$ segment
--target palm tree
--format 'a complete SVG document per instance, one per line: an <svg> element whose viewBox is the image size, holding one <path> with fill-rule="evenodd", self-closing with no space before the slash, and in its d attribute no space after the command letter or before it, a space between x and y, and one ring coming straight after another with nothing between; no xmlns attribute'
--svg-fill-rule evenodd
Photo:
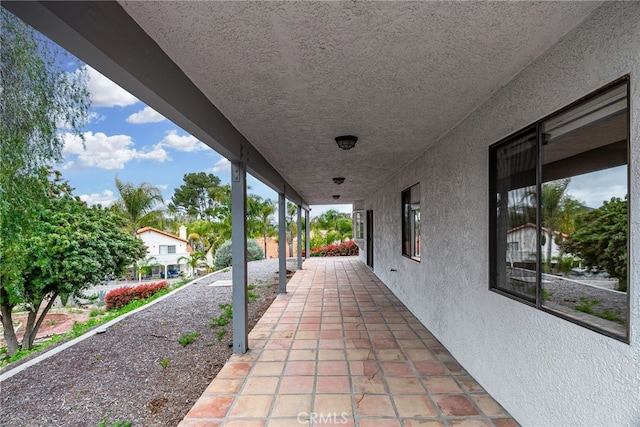
<svg viewBox="0 0 640 427"><path fill-rule="evenodd" d="M192 276L196 274L197 268L201 265L201 261L206 260L206 251L197 250L188 257L189 258L182 256L176 261L180 264L182 260L186 261L190 268Z"/></svg>
<svg viewBox="0 0 640 427"><path fill-rule="evenodd" d="M543 184L541 195L542 204L541 208L542 216L542 226L547 229L547 242L548 240L546 260L549 270L551 266L551 255L555 232L557 228L557 224L560 210L562 206L562 202L565 196L565 192L570 182L569 178Z"/></svg>
<svg viewBox="0 0 640 427"><path fill-rule="evenodd" d="M297 207L294 203L287 202L287 217L286 221L287 225L287 241L289 248L289 256L293 258L293 239L295 234L297 230L297 222L294 221L293 218L297 213Z"/></svg>
<svg viewBox="0 0 640 427"><path fill-rule="evenodd" d="M141 283L143 275L151 274L153 267L159 265L157 258L152 256L152 257L145 258L139 261L136 265L138 272L139 283L140 281Z"/></svg>
<svg viewBox="0 0 640 427"><path fill-rule="evenodd" d="M128 231L134 236L137 230L145 226L153 226L157 228L161 228L164 220L161 206L164 202L160 190L156 187L144 182L136 186L132 183L120 181L117 176L115 179L116 187L120 194L120 198L114 207L128 220Z"/></svg>
<svg viewBox="0 0 640 427"><path fill-rule="evenodd" d="M263 237L264 243L264 257L267 258L267 238L277 235L277 230L273 223L273 215L275 214L276 208L275 202L270 199L261 200L258 196L258 208L256 213L256 217L258 228L258 233Z"/></svg>
<svg viewBox="0 0 640 427"><path fill-rule="evenodd" d="M543 183L540 196L541 206L541 213L540 224L546 231L546 236L542 236L544 239L542 246L547 245L547 252L545 262L549 271L551 267L551 258L554 235L559 228L559 224L565 199L569 196L565 194L571 178L566 178L559 180ZM530 200L535 207L538 202L538 197L537 193L535 189L526 191L524 197Z"/></svg>

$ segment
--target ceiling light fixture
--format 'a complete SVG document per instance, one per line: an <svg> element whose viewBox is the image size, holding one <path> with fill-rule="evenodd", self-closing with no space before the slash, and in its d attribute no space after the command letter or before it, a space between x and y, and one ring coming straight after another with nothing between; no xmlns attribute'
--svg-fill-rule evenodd
<svg viewBox="0 0 640 427"><path fill-rule="evenodd" d="M332 198L335 199L339 199L340 197L340 195L332 195Z"/></svg>
<svg viewBox="0 0 640 427"><path fill-rule="evenodd" d="M342 135L344 136L339 136L335 138L335 140L338 146L344 150L348 150L352 149L355 145L357 141L358 138L356 136L348 135Z"/></svg>
<svg viewBox="0 0 640 427"><path fill-rule="evenodd" d="M345 180L345 178L343 177L336 177L332 178L333 182L338 185L342 184Z"/></svg>

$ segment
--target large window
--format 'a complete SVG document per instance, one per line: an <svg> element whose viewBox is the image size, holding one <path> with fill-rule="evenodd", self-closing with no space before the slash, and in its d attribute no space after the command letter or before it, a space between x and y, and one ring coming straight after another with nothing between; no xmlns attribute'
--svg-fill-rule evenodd
<svg viewBox="0 0 640 427"><path fill-rule="evenodd" d="M624 78L610 85L490 147L490 211L491 289L571 321L620 340L628 341L628 158L629 136L628 79Z"/></svg>
<svg viewBox="0 0 640 427"><path fill-rule="evenodd" d="M402 254L415 260L419 261L421 244L420 237L420 185L416 184L402 192Z"/></svg>

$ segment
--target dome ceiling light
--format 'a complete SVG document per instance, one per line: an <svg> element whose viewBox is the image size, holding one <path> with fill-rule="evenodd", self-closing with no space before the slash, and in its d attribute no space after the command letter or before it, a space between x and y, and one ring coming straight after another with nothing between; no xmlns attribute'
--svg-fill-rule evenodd
<svg viewBox="0 0 640 427"><path fill-rule="evenodd" d="M349 150L355 147L358 138L356 136L350 135L342 135L344 136L339 136L335 138L335 140L338 146L344 150Z"/></svg>

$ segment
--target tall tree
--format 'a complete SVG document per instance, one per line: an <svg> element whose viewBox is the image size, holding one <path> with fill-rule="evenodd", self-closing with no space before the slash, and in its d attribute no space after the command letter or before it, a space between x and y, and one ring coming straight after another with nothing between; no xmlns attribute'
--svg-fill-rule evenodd
<svg viewBox="0 0 640 427"><path fill-rule="evenodd" d="M262 237L263 239L264 256L267 257L267 239L276 235L277 233L277 228L273 223L273 216L276 210L276 205L274 201L270 199L264 199L259 196L250 196L247 200L247 218L249 233L248 233L250 237Z"/></svg>
<svg viewBox="0 0 640 427"><path fill-rule="evenodd" d="M197 220L187 225L188 234L187 239L191 247L194 251L201 250L206 252L209 251L216 240L216 229L215 224L209 221L201 220Z"/></svg>
<svg viewBox="0 0 640 427"><path fill-rule="evenodd" d="M296 205L288 201L286 207L287 208L286 217L286 221L287 231L286 235L289 252L289 256L292 257L294 256L293 251L293 242L294 236L297 231L297 221L294 221L294 216L297 214L298 208Z"/></svg>
<svg viewBox="0 0 640 427"><path fill-rule="evenodd" d="M547 244L547 253L545 259L547 268L551 268L551 258L554 236L557 230L564 199L567 197L566 190L570 182L569 178L543 183L540 198L542 219L540 218L542 227L546 228L546 236L544 236L545 244ZM534 191L526 193L527 195L534 203L539 196Z"/></svg>
<svg viewBox="0 0 640 427"><path fill-rule="evenodd" d="M589 267L607 271L611 276L619 279L618 290L627 291L628 247L627 243L628 227L628 202L615 197L598 208L581 214L576 219L576 230L563 243L562 247L566 252L579 256L584 263Z"/></svg>
<svg viewBox="0 0 640 427"><path fill-rule="evenodd" d="M164 201L160 190L156 187L144 182L136 186L132 183L120 181L116 176L115 181L120 198L115 204L114 209L122 214L127 219L126 229L134 236L137 230L145 226L151 226L157 228L161 228L164 220L162 205Z"/></svg>
<svg viewBox="0 0 640 427"><path fill-rule="evenodd" d="M35 221L36 225L20 250L13 253L12 261L24 266L21 272L21 280L16 282L11 294L0 301L0 313L9 355L13 355L19 346L12 319L12 312L15 305L22 304L27 308L28 316L21 345L22 349L29 349L32 345L38 330L57 296L83 296L82 291L102 281L108 275L120 275L126 267L146 255L146 249L141 240L121 230L125 219L99 206L90 207L72 195L72 190L57 173L50 183L48 195L41 205Z"/></svg>
<svg viewBox="0 0 640 427"><path fill-rule="evenodd" d="M60 130L81 136L82 127L86 121L90 100L89 93L86 88L87 74L80 66L75 74L64 71L61 60L69 61L60 50L6 10L0 8L0 139L0 303L9 308L20 295L24 279L22 273L30 261L21 256L27 248L27 240L37 231L39 215L45 203L49 188L47 174L42 167L62 160L63 137Z"/></svg>
<svg viewBox="0 0 640 427"><path fill-rule="evenodd" d="M221 215L220 210L225 203L225 199L230 193L230 186L221 185L220 178L213 174L207 174L203 172L193 173L185 174L183 178L184 184L174 190L171 203L176 209L189 215L200 219L211 220Z"/></svg>

